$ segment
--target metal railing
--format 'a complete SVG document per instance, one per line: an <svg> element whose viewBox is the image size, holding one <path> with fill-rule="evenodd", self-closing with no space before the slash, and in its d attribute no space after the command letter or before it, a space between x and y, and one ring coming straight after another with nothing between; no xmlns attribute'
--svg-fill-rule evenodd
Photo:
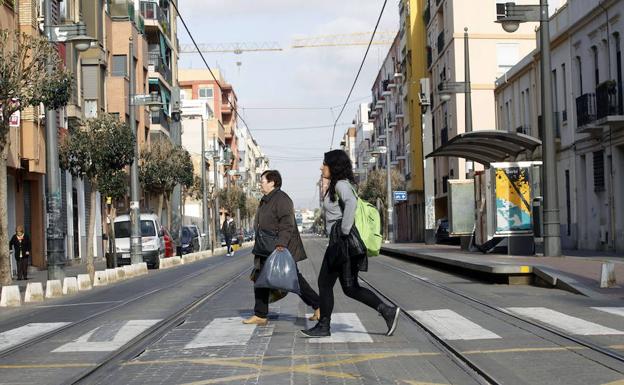
<svg viewBox="0 0 624 385"><path fill-rule="evenodd" d="M577 127L581 127L589 124L595 121L597 116L596 109L596 95L593 93L586 93L576 98L577 123Z"/></svg>
<svg viewBox="0 0 624 385"><path fill-rule="evenodd" d="M444 48L445 42L444 31L440 32L437 38L437 52L439 56Z"/></svg>
<svg viewBox="0 0 624 385"><path fill-rule="evenodd" d="M154 124L159 124L162 128L167 130L168 132L170 129L170 124L169 117L165 114L163 110L162 109L157 112L151 112L151 123Z"/></svg>
<svg viewBox="0 0 624 385"><path fill-rule="evenodd" d="M619 113L617 94L617 83L614 81L607 81L600 84L596 88L596 119L601 119L613 115L618 115Z"/></svg>
<svg viewBox="0 0 624 385"><path fill-rule="evenodd" d="M172 84L172 71L169 67L165 62L160 53L150 52L148 55L148 64L154 66L155 71L161 74L166 81L170 84Z"/></svg>
<svg viewBox="0 0 624 385"><path fill-rule="evenodd" d="M171 33L169 21L166 13L162 9L157 2L150 1L146 0L142 0L140 3L140 13L143 18L147 20L154 20L158 21L161 27L167 36L171 37Z"/></svg>

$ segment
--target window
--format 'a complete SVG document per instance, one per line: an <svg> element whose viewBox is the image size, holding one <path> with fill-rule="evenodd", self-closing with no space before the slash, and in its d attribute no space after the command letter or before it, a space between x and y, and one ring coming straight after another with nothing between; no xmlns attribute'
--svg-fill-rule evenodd
<svg viewBox="0 0 624 385"><path fill-rule="evenodd" d="M594 192L605 191L605 182L604 159L604 150L602 150L593 152L593 166Z"/></svg>
<svg viewBox="0 0 624 385"><path fill-rule="evenodd" d="M184 90L180 90L180 100L185 100L186 98L186 91Z"/></svg>
<svg viewBox="0 0 624 385"><path fill-rule="evenodd" d="M121 76L125 77L127 74L127 55L113 55L112 60L112 76Z"/></svg>
<svg viewBox="0 0 624 385"><path fill-rule="evenodd" d="M598 51L597 46L592 46L591 48L592 50L594 66L594 79L596 87L598 85L600 80L598 79L600 78L599 73L599 66Z"/></svg>
<svg viewBox="0 0 624 385"><path fill-rule="evenodd" d="M563 102L562 117L562 121L565 122L567 121L567 83L566 66L564 62L561 66L562 80Z"/></svg>
<svg viewBox="0 0 624 385"><path fill-rule="evenodd" d="M518 61L519 55L519 49L517 43L501 43L497 44L496 43L498 74L499 76L503 74L513 67Z"/></svg>
<svg viewBox="0 0 624 385"><path fill-rule="evenodd" d="M578 94L580 97L583 93L583 84L582 65L582 61L580 56L577 56L576 58L577 64L577 68L579 77L578 81L579 80Z"/></svg>
<svg viewBox="0 0 624 385"><path fill-rule="evenodd" d="M208 99L213 98L213 89L209 87L201 87L199 90L199 98L202 99Z"/></svg>

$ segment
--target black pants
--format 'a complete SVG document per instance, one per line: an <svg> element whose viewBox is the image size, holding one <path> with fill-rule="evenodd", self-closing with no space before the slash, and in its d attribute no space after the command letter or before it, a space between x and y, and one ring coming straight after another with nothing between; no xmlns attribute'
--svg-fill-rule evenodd
<svg viewBox="0 0 624 385"><path fill-rule="evenodd" d="M28 257L25 257L17 259L17 265L18 279L27 279L28 265Z"/></svg>
<svg viewBox="0 0 624 385"><path fill-rule="evenodd" d="M300 296L304 303L316 310L320 307L320 300L319 296L304 278L299 271L297 271L299 284L301 293ZM262 318L266 318L268 314L270 289L266 288L254 288L255 301L254 312L255 315Z"/></svg>
<svg viewBox="0 0 624 385"><path fill-rule="evenodd" d="M231 243L231 238L230 236L226 236L226 249L228 254L231 253L232 249Z"/></svg>
<svg viewBox="0 0 624 385"><path fill-rule="evenodd" d="M320 309L320 314L321 318L330 318L333 311L334 303L334 297L333 288L337 280L340 280L341 286L344 294L376 310L382 302L378 296L368 289L361 287L358 282L358 270L357 261L352 261L351 274L353 283L349 286L345 286L345 278L342 271L331 269L329 262L328 254L332 248L327 248L319 274L318 283L321 302Z"/></svg>

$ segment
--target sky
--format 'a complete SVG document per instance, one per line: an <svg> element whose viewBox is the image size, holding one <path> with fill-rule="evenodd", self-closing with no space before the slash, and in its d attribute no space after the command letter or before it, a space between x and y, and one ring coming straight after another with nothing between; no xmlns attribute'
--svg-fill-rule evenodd
<svg viewBox="0 0 624 385"><path fill-rule="evenodd" d="M261 0L180 0L178 5L181 15L197 43L276 42L285 50L277 52L213 53L203 54L211 67L220 69L237 94L240 113L265 154L270 158L270 167L279 170L283 178L282 189L290 195L297 208L313 208L318 206L318 191L316 185L324 152L329 150L333 123L347 97L367 46L290 49L293 39L314 36L363 32L372 32L383 4L383 0ZM349 103L336 128L333 147L337 148L348 125L355 117L359 103L370 102L371 89L389 46L372 46ZM378 31L397 31L399 27L398 0L389 0L386 5ZM206 68L198 54L180 54L180 68ZM178 19L178 36L181 45L192 42Z"/></svg>

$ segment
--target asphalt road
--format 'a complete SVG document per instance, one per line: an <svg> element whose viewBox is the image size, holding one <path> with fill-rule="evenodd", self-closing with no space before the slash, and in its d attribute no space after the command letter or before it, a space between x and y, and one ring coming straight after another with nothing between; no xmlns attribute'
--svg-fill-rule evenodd
<svg viewBox="0 0 624 385"><path fill-rule="evenodd" d="M441 345L446 344L500 384L624 384L624 364L497 310L501 309L531 319L620 354L624 354L624 303L603 303L558 290L526 286L496 285L477 281L384 256L371 258L369 271L361 275L364 279L398 304L421 324L427 326L442 342L438 341L404 313L395 334L387 338L385 324L376 311L345 296L337 284L331 338L312 340L302 338L297 331L312 325L305 318L313 311L293 294L271 305L268 327L242 326L241 319L252 315L253 287L246 272L253 262L248 250L241 250L233 257L216 257L162 271L150 271L149 275L65 298L7 312L0 311L0 384L63 384L91 369L142 334L149 333L158 323L226 283L227 287L205 301L130 359L108 368L83 383L126 384L478 384L478 377ZM298 267L314 287L327 239L306 237L305 245L310 258ZM36 342L6 354L18 341ZM55 334L40 341L35 340L37 334L56 330ZM474 303L456 293L483 301L491 307ZM442 290L427 283L433 281L458 293Z"/></svg>

